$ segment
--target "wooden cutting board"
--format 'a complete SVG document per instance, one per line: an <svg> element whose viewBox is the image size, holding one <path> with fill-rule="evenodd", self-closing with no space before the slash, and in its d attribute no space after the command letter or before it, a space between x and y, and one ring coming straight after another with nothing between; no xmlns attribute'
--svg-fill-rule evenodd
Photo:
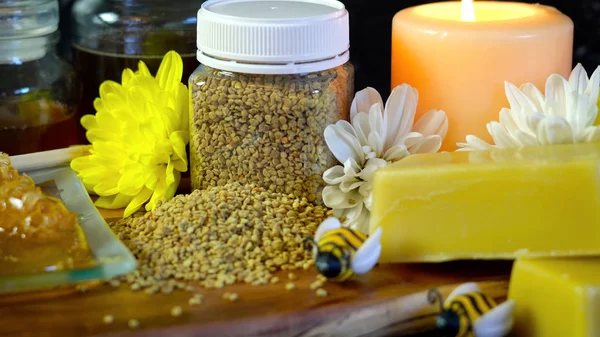
<svg viewBox="0 0 600 337"><path fill-rule="evenodd" d="M378 265L371 273L352 283L344 284L327 283L324 287L329 295L319 298L309 286L315 279L316 273L311 270L297 273L296 290L286 290L287 274L279 275L283 283L263 286L237 285L221 290L197 290L206 297L201 305L188 306L188 300L193 294L186 292L152 295L129 290L124 284L117 289L105 284L88 284L85 292L72 287L51 291L11 295L0 297L0 336L123 336L268 337L282 336L307 337L407 336L431 330L437 307L426 302L426 291L432 287L438 287L445 296L457 285L464 282L477 281L483 290L500 302L506 298L511 262L467 261L439 264ZM220 298L225 291L239 294L239 301L233 303ZM101 211L108 220L120 218L121 211ZM183 314L173 318L170 313L174 306L181 306ZM139 320L139 327L134 329L127 327L130 319ZM104 315L111 315L115 318L112 324L103 323Z"/></svg>

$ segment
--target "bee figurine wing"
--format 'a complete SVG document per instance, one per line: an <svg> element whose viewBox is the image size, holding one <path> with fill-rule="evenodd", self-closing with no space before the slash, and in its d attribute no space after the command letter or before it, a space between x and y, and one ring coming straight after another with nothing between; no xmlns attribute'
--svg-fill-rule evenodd
<svg viewBox="0 0 600 337"><path fill-rule="evenodd" d="M445 301L445 304L450 303L455 297L469 293L476 292L481 292L481 290L477 283L473 282L468 282L470 283L465 283L460 285L453 290L448 296Z"/></svg>
<svg viewBox="0 0 600 337"><path fill-rule="evenodd" d="M351 266L352 269L355 274L365 274L371 270L376 264L378 260L381 253L381 245L380 241L382 233L381 226L375 232L370 235L367 239L356 252L352 259Z"/></svg>
<svg viewBox="0 0 600 337"><path fill-rule="evenodd" d="M473 323L473 330L475 337L504 337L509 333L513 325L513 311L515 304L514 300L508 300L492 309Z"/></svg>
<svg viewBox="0 0 600 337"><path fill-rule="evenodd" d="M332 230L338 229L342 227L341 223L338 218L331 217L324 220L318 227L314 236L314 243L312 250L312 254L313 258L317 258L318 250L317 244L326 233Z"/></svg>
<svg viewBox="0 0 600 337"><path fill-rule="evenodd" d="M332 230L338 229L342 227L341 223L338 218L334 217L330 217L330 218L325 219L319 226L316 231L314 238L314 242L319 242L324 235L328 232Z"/></svg>

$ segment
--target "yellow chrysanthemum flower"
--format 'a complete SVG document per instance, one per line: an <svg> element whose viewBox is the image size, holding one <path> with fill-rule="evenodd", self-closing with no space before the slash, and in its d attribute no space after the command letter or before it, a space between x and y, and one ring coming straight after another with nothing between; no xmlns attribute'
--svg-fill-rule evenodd
<svg viewBox="0 0 600 337"><path fill-rule="evenodd" d="M111 81L104 81L100 87L100 97L94 101L95 115L84 115L80 122L87 131L86 136L92 145L89 155L74 159L71 163L71 168L76 171L90 193L99 195L95 205L102 208L115 209L126 207L123 217L127 217L145 205L146 210L152 210L159 199L169 199L173 197L179 184L181 173L187 171L187 159L186 146L189 140L188 125L188 111L189 107L187 87L181 83L183 63L179 54L172 51L165 55L155 78L150 72L144 62L140 62L138 71L134 72L130 69L124 69L121 84Z"/></svg>

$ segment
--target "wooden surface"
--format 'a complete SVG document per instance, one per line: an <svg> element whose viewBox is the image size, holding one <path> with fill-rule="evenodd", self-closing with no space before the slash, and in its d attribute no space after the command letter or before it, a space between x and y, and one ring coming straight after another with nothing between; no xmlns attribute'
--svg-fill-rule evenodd
<svg viewBox="0 0 600 337"><path fill-rule="evenodd" d="M206 296L202 305L188 306L188 300L193 294L186 292L151 295L130 290L124 285L116 289L106 284L90 284L84 293L74 287L44 292L0 296L0 336L150 336L263 337L280 336L309 337L407 336L431 330L437 306L428 304L425 293L430 287L439 287L446 296L458 284L470 281L478 281L483 290L501 302L506 295L511 264L506 262L469 261L441 264L381 265L362 278L350 284L325 284L328 297L317 297L309 286L316 278L314 271L297 272L296 290L285 290L286 274L279 275L283 283L264 286L237 285L220 290L197 290ZM239 301L232 303L220 298L224 292L237 292L240 297ZM171 317L170 312L174 306L181 306L184 313L179 317ZM107 219L118 218L121 213L117 211L102 211ZM139 319L140 326L135 329L128 328L128 319ZM111 314L115 319L112 324L103 324L103 316Z"/></svg>

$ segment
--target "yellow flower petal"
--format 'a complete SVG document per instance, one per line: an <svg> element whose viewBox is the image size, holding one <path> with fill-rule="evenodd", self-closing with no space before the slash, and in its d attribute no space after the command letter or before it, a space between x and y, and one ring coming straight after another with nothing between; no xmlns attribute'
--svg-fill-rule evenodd
<svg viewBox="0 0 600 337"><path fill-rule="evenodd" d="M180 183L181 178L181 174L178 172L174 172L175 179L173 183L168 185L167 189L165 192L165 197L167 200L172 198L175 194Z"/></svg>
<svg viewBox="0 0 600 337"><path fill-rule="evenodd" d="M165 199L165 195L167 188L167 186L164 180L160 180L162 181L159 181L155 188L151 198L147 204L145 206L146 211L150 211L154 209L156 207L156 203L158 200Z"/></svg>
<svg viewBox="0 0 600 337"><path fill-rule="evenodd" d="M185 131L178 131L170 134L169 139L172 145L175 154L177 158L175 159L180 159L184 162L187 171L187 157L186 146L189 142L189 133Z"/></svg>
<svg viewBox="0 0 600 337"><path fill-rule="evenodd" d="M114 115L107 113L103 113L101 112L96 114L96 118L97 128L105 131L106 132L113 134L119 131L117 128L120 124L117 118L116 119ZM117 104L119 104L118 101Z"/></svg>
<svg viewBox="0 0 600 337"><path fill-rule="evenodd" d="M174 166L170 161L169 163L166 170L165 177L166 184L169 185L173 184L175 181L175 173Z"/></svg>
<svg viewBox="0 0 600 337"><path fill-rule="evenodd" d="M102 155L97 159L101 159L106 161L110 161L112 160L116 162L121 160L124 149L120 143L113 141L97 141L93 146L95 151L96 151ZM111 164L107 162L107 164Z"/></svg>
<svg viewBox="0 0 600 337"><path fill-rule="evenodd" d="M174 160L170 161L170 164L173 165L175 171L180 172L186 172L188 169L187 163L182 160Z"/></svg>
<svg viewBox="0 0 600 337"><path fill-rule="evenodd" d="M102 98L105 109L96 114L103 112L111 115L118 116L116 115L127 113L128 99L128 93L124 89L120 88L118 92L110 92L103 95Z"/></svg>
<svg viewBox="0 0 600 337"><path fill-rule="evenodd" d="M152 191L146 188L143 188L131 201L124 211L124 218L128 217L137 211L142 207L142 205L148 201L152 194Z"/></svg>
<svg viewBox="0 0 600 337"><path fill-rule="evenodd" d="M131 69L127 68L122 72L122 76L121 83L123 86L127 86L128 82L134 77L134 73Z"/></svg>
<svg viewBox="0 0 600 337"><path fill-rule="evenodd" d="M94 108L96 112L102 111L106 109L102 100L102 99L97 97L97 98L94 99L93 104Z"/></svg>
<svg viewBox="0 0 600 337"><path fill-rule="evenodd" d="M179 123L178 130L188 131L189 127L188 120L189 122L189 95L188 88L184 84L180 83L176 95L176 111L181 112L177 115L181 118Z"/></svg>
<svg viewBox="0 0 600 337"><path fill-rule="evenodd" d="M157 186L161 180L164 180L164 168L158 165L154 171L154 174L152 174L146 179L145 183L145 187L149 189L154 190L158 187Z"/></svg>
<svg viewBox="0 0 600 337"><path fill-rule="evenodd" d="M132 201L133 197L122 195L124 194L117 194L112 196L106 197L99 197L94 204L99 208L112 209L119 209L125 207Z"/></svg>
<svg viewBox="0 0 600 337"><path fill-rule="evenodd" d="M100 96L103 100L107 95L112 94L120 94L122 90L122 86L118 83L114 81L108 80L105 81L101 83L99 90Z"/></svg>
<svg viewBox="0 0 600 337"><path fill-rule="evenodd" d="M130 165L125 167L124 171L118 182L118 188L120 192L126 195L133 196L137 195L144 187L145 179L143 169L138 166Z"/></svg>
<svg viewBox="0 0 600 337"><path fill-rule="evenodd" d="M90 156L81 156L83 157L78 157L73 159L70 164L71 169L75 171L76 172L81 172L81 171L92 167L93 164L90 161Z"/></svg>
<svg viewBox="0 0 600 337"><path fill-rule="evenodd" d="M87 115L82 116L80 122L84 129L88 130L92 128L95 128L97 124L95 115L85 114Z"/></svg>
<svg viewBox="0 0 600 337"><path fill-rule="evenodd" d="M179 83L181 83L182 76L183 70L183 62L180 55L174 51L169 51L164 57L158 70L156 77L160 87L168 91L173 91L177 89Z"/></svg>
<svg viewBox="0 0 600 337"><path fill-rule="evenodd" d="M149 76L151 77L152 75L146 65L143 61L140 61L138 64L138 74L142 75L143 76Z"/></svg>
<svg viewBox="0 0 600 337"><path fill-rule="evenodd" d="M91 185L95 186L103 181L108 177L116 173L108 170L104 167L95 167L92 169L81 171L78 175L83 182L87 185Z"/></svg>
<svg viewBox="0 0 600 337"><path fill-rule="evenodd" d="M119 193L118 183L120 178L116 175L113 175L105 178L107 179L102 181L93 187L93 191L100 196L110 196Z"/></svg>
<svg viewBox="0 0 600 337"><path fill-rule="evenodd" d="M155 192L152 196L151 200L146 204L146 210L149 211L154 210L157 201L163 199L168 200L172 198L175 194L180 182L181 176L179 172L175 172L174 181L169 186L162 180L156 188Z"/></svg>

